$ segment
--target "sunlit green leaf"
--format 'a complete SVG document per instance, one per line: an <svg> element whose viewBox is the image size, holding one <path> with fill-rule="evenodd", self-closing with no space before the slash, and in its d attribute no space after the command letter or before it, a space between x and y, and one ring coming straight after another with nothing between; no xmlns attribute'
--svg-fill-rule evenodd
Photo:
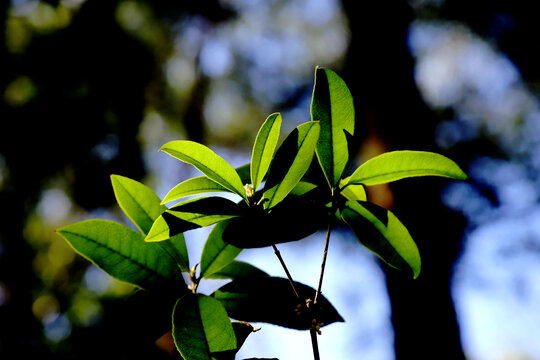
<svg viewBox="0 0 540 360"><path fill-rule="evenodd" d="M110 275L118 279L138 286L142 288L148 288L156 284L169 283L183 283L182 274L174 260L164 252L158 244L148 244L143 241L144 235L118 223L106 220L94 219L71 224L57 230L57 233L67 240L70 245L79 253L94 263Z"/></svg>
<svg viewBox="0 0 540 360"><path fill-rule="evenodd" d="M329 69L317 67L315 74L315 83L311 106L311 114L312 120L320 122L321 129L319 140L317 146L317 156L330 186L333 187L338 183L347 164L349 156L348 151L348 141L346 133L352 135L354 131L355 116L353 100L350 92L346 84L336 73Z"/></svg>
<svg viewBox="0 0 540 360"><path fill-rule="evenodd" d="M186 140L177 140L166 143L160 150L182 161L193 165L207 176L214 181L245 199L246 195L242 182L236 170L227 162L207 147L198 143Z"/></svg>
<svg viewBox="0 0 540 360"><path fill-rule="evenodd" d="M227 220L219 223L212 229L205 243L201 257L200 268L200 275L205 278L220 270L232 262L237 255L243 250L227 243L222 240L223 229L227 226Z"/></svg>
<svg viewBox="0 0 540 360"><path fill-rule="evenodd" d="M297 183L295 187L291 190L290 195L300 196L305 194L313 190L318 186L316 185L305 181L301 181Z"/></svg>
<svg viewBox="0 0 540 360"><path fill-rule="evenodd" d="M166 207L160 204L160 199L152 190L145 185L135 180L125 177L117 175L111 175L111 180L115 195L119 205L130 220L140 229L143 234L147 234L151 227L154 221L162 212L166 210Z"/></svg>
<svg viewBox="0 0 540 360"><path fill-rule="evenodd" d="M375 185L390 182L409 177L426 176L437 176L463 180L467 179L467 176L454 161L442 155L430 152L416 151L394 151L382 154L369 160L360 166L348 179L349 184Z"/></svg>
<svg viewBox="0 0 540 360"><path fill-rule="evenodd" d="M265 208L271 208L283 200L298 183L309 167L312 160L319 135L320 127L319 123L315 122L310 122L298 126L285 140L278 150L274 158L264 189L264 198L269 199L265 204Z"/></svg>
<svg viewBox="0 0 540 360"><path fill-rule="evenodd" d="M244 322L233 321L232 324L236 337L237 344L237 348L234 350L224 351L226 352L213 353L212 356L217 360L235 360L235 356L242 346L247 338L250 334L256 331L253 326L248 323Z"/></svg>
<svg viewBox="0 0 540 360"><path fill-rule="evenodd" d="M224 267L208 276L206 278L219 279L247 279L252 278L265 277L269 275L260 269L248 263L243 262L234 260L228 264Z"/></svg>
<svg viewBox="0 0 540 360"><path fill-rule="evenodd" d="M180 268L182 272L189 272L190 270L188 251L187 248L184 235L181 233L175 235L171 237L167 240L159 242L160 246L176 261Z"/></svg>
<svg viewBox="0 0 540 360"><path fill-rule="evenodd" d="M201 294L189 294L179 299L173 311L173 338L177 348L182 356L186 360L211 360L213 352L221 352L231 350L235 350L237 346L235 334L230 320L224 308L218 301L211 297Z"/></svg>
<svg viewBox="0 0 540 360"><path fill-rule="evenodd" d="M380 257L384 262L393 267L402 270L412 272L414 279L419 275L421 267L421 261L418 249L407 229L392 212L368 202L348 201L346 207L342 211L342 217L345 222L354 232L360 243Z"/></svg>
<svg viewBox="0 0 540 360"><path fill-rule="evenodd" d="M343 180L343 178L340 182L341 194L344 197L348 200L353 201L366 201L367 197L364 186L360 184L347 184L347 179ZM343 185L346 184L346 186Z"/></svg>
<svg viewBox="0 0 540 360"><path fill-rule="evenodd" d="M253 189L256 190L269 168L279 137L280 129L282 118L279 113L274 113L269 116L263 124L258 132L252 152L251 163L251 177Z"/></svg>
<svg viewBox="0 0 540 360"><path fill-rule="evenodd" d="M262 278L235 280L223 286L214 293L214 297L222 303L231 317L241 321L254 322L264 322L300 330L307 330L312 326L313 314L307 310L305 300L309 298L313 300L315 293L314 289L298 282L294 283L301 299L300 301L294 293L288 280L284 278L272 277L260 277ZM343 321L343 319L336 310L325 297L320 295L316 306L312 306L312 310L318 314L318 320L325 325Z"/></svg>
<svg viewBox="0 0 540 360"><path fill-rule="evenodd" d="M164 218L161 214L155 221L152 226L152 227L144 239L145 242L152 242L165 241L171 237L168 224Z"/></svg>
<svg viewBox="0 0 540 360"><path fill-rule="evenodd" d="M229 190L209 178L204 176L200 176L186 180L180 183L174 187L167 193L162 202L165 203L183 198L192 195L210 192L229 192Z"/></svg>
<svg viewBox="0 0 540 360"><path fill-rule="evenodd" d="M140 230L145 235L150 231L154 222L167 208L161 204L158 196L149 188L145 185L129 178L116 175L112 175L111 180L115 194L118 203L125 213ZM161 245L166 252L177 262L182 271L189 271L189 264L186 246L184 236L180 234L170 239L170 242L162 242Z"/></svg>

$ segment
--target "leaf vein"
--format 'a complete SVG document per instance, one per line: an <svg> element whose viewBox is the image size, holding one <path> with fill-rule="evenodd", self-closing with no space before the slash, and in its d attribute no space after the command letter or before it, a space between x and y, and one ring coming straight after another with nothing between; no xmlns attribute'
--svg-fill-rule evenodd
<svg viewBox="0 0 540 360"><path fill-rule="evenodd" d="M79 233L63 230L62 233L73 235L77 237L83 238L85 240L103 247L111 252L116 254L125 259L131 262L135 265L148 272L154 275L163 279L167 279L167 277L155 270L150 268L146 265L130 257L107 245L102 243L95 240L90 237L83 235ZM91 258L90 260L95 263ZM84 255L83 253L80 254Z"/></svg>

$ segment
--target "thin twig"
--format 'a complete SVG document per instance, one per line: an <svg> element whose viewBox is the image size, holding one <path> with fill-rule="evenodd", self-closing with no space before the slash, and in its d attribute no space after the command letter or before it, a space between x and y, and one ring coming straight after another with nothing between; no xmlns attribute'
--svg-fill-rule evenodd
<svg viewBox="0 0 540 360"><path fill-rule="evenodd" d="M319 350L318 348L317 333L315 329L310 329L311 340L312 344L314 359L315 360L320 360Z"/></svg>
<svg viewBox="0 0 540 360"><path fill-rule="evenodd" d="M272 246L276 255L278 258L286 274L292 288L297 298L300 299L300 297L297 291L292 278L284 261L282 257L281 256L280 252L275 245L276 244L272 244Z"/></svg>
<svg viewBox="0 0 540 360"><path fill-rule="evenodd" d="M324 250L323 255L323 259L321 265L321 272L320 274L318 287L315 296L313 303L315 306L317 303L317 301L322 289L322 286L327 257L330 239L331 228L331 224L329 223L328 225L326 234Z"/></svg>

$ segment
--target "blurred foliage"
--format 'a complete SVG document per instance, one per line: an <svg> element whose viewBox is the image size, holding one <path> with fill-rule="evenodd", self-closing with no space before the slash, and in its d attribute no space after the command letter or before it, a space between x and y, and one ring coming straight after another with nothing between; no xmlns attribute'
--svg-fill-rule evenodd
<svg viewBox="0 0 540 360"><path fill-rule="evenodd" d="M128 298L132 288L111 280L79 257L52 231L59 226L92 216L124 221L123 215L110 207L114 201L109 174L118 173L163 188L157 178L180 180L190 177L184 170L160 163L154 155L161 144L179 137L224 147L246 148L266 114L279 110L284 115L284 133L306 120L315 65L332 66L346 79L356 101L358 137L358 163L389 149L416 149L441 151L463 165L482 154L508 159L508 149L522 149L520 136L500 142L497 134L516 134L508 129L494 133L482 129L457 141L435 141L444 130L469 129L471 122L461 122L459 111L471 103L457 101L450 106L430 103L417 88L415 62L407 42L411 23L418 19L463 23L510 59L520 71L527 90L537 97L539 49L533 5L525 1L477 3L462 1L401 1L390 4L364 3L359 7L356 1L236 1L232 0L184 1L13 0L0 2L0 57L3 63L0 73L0 212L0 357L8 359L32 355L44 358L95 358L105 349L118 358L167 356L148 339L161 335L133 334L137 326L118 328L117 318L137 309L138 300L150 305L151 299ZM388 283L398 359L419 356L418 338L456 359L463 358L449 283L455 257L459 254L465 218L441 205L438 195L446 184L442 182L428 187L406 183L377 188L368 195L374 202L400 213L405 224L420 224L431 219L424 232L412 229L424 258L439 261L424 264L424 275L411 287L388 273ZM492 205L501 200L488 181L474 186ZM442 227L451 229L445 239L431 239L431 234ZM448 253L444 262L429 253ZM522 150L513 153L534 164ZM466 88L465 95L475 94L476 89ZM519 117L513 130L525 122ZM416 323L414 330L401 326Z"/></svg>
<svg viewBox="0 0 540 360"><path fill-rule="evenodd" d="M119 212L109 209L114 200L108 176L113 173L151 181L152 160L145 158L144 151L178 136L222 145L247 143L268 108L282 102L287 109L296 105L306 85L287 75L299 70L277 59L266 63L268 75L279 74L280 78L261 82L250 77L262 75L244 72L252 61L266 61L264 54L236 59L233 65L230 57L246 52L239 38L251 35L238 25L247 22L257 36L267 37L267 45L277 46L281 26L302 9L288 15L294 5L283 3L266 10L277 13L275 27L257 30L257 18L247 12L240 18L234 3L219 2L79 1L7 1L2 3L2 58L4 62L0 79L2 94L1 110L3 126L0 136L0 196L2 204L2 220L0 238L0 352L3 358L37 355L46 358L93 358L106 349L118 358L167 355L152 344L157 337L145 337L136 333L144 326L144 318L136 327L119 329L115 318L128 315L125 295L132 293L132 287L113 280L75 256L72 250L54 234L54 229L63 224L91 216L125 220ZM309 63L299 72L307 84L318 59L306 53ZM279 82L286 79L290 96L282 97ZM319 57L337 57L320 48ZM277 61L290 69L271 68ZM303 28L296 28L290 39L303 32ZM333 26L339 25L339 17L334 15ZM315 37L302 35L314 43ZM322 31L313 24L313 31Z"/></svg>

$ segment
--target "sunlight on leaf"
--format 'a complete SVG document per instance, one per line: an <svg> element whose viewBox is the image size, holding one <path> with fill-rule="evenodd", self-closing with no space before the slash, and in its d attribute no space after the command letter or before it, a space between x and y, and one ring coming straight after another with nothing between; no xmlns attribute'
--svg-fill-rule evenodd
<svg viewBox="0 0 540 360"><path fill-rule="evenodd" d="M173 311L173 337L177 348L182 356L186 360L211 360L213 352L221 352L236 349L236 337L232 325L224 308L218 301L211 297L200 294L189 294L179 299Z"/></svg>
<svg viewBox="0 0 540 360"><path fill-rule="evenodd" d="M314 154L317 141L319 137L320 125L316 122L310 122L298 126L285 140L278 150L273 161L264 189L264 198L269 199L265 204L265 208L271 208L283 200L298 183L309 167Z"/></svg>
<svg viewBox="0 0 540 360"><path fill-rule="evenodd" d="M125 177L117 175L111 175L111 181L117 201L119 205L129 219L140 229L143 234L147 234L150 230L154 221L162 212L166 210L166 207L160 204L160 199L152 190L145 185L135 180Z"/></svg>
<svg viewBox="0 0 540 360"><path fill-rule="evenodd" d="M340 187L343 187L340 194L345 198L350 201L366 201L367 197L365 189L363 185L357 184L349 184L348 186L344 187L343 186L344 182L346 185L346 181L342 180L340 183Z"/></svg>
<svg viewBox="0 0 540 360"><path fill-rule="evenodd" d="M210 233L205 243L201 257L200 268L200 276L207 278L224 267L231 263L242 250L234 246L224 242L222 239L223 230L227 225L227 221L224 221L217 224Z"/></svg>
<svg viewBox="0 0 540 360"><path fill-rule="evenodd" d="M450 178L460 180L466 180L467 176L455 162L444 156L436 153L417 151L395 151L382 154L369 160L360 166L348 179L348 184L362 184L367 186L380 184L394 181L409 177L428 176L437 176Z"/></svg>
<svg viewBox="0 0 540 360"><path fill-rule="evenodd" d="M242 197L246 200L246 196L242 182L237 172L232 166L206 146L195 142L184 140L175 140L164 145L160 150L182 161L193 165L211 179L215 181L219 184Z"/></svg>
<svg viewBox="0 0 540 360"><path fill-rule="evenodd" d="M317 156L329 184L332 187L336 186L349 160L347 132L351 136L354 132L355 117L354 106L352 96L346 84L336 73L329 69L317 67L315 74L315 84L313 92L311 107L311 116L313 121L319 121L321 126L319 142L317 144Z"/></svg>
<svg viewBox="0 0 540 360"><path fill-rule="evenodd" d="M258 132L252 152L251 163L251 177L253 189L256 191L259 185L269 168L279 137L280 127L283 119L279 113L273 113L265 121Z"/></svg>
<svg viewBox="0 0 540 360"><path fill-rule="evenodd" d="M418 277L421 267L421 261L418 249L407 229L397 218L393 213L372 203L355 201L348 201L345 207L342 211L342 217L345 222L353 231L360 243L380 257L385 262L389 265L395 268L406 271L411 271L414 278Z"/></svg>
<svg viewBox="0 0 540 360"><path fill-rule="evenodd" d="M205 176L191 178L180 183L174 187L167 193L162 202L165 203L180 199L188 196L193 195L210 192L229 192L229 190L216 182Z"/></svg>
<svg viewBox="0 0 540 360"><path fill-rule="evenodd" d="M157 284L168 283L183 283L182 275L176 263L162 249L159 245L145 243L143 235L121 224L112 221L95 219L71 224L57 230L58 234L62 236L76 251L94 263L110 275L118 279L138 286L142 288L148 288Z"/></svg>

